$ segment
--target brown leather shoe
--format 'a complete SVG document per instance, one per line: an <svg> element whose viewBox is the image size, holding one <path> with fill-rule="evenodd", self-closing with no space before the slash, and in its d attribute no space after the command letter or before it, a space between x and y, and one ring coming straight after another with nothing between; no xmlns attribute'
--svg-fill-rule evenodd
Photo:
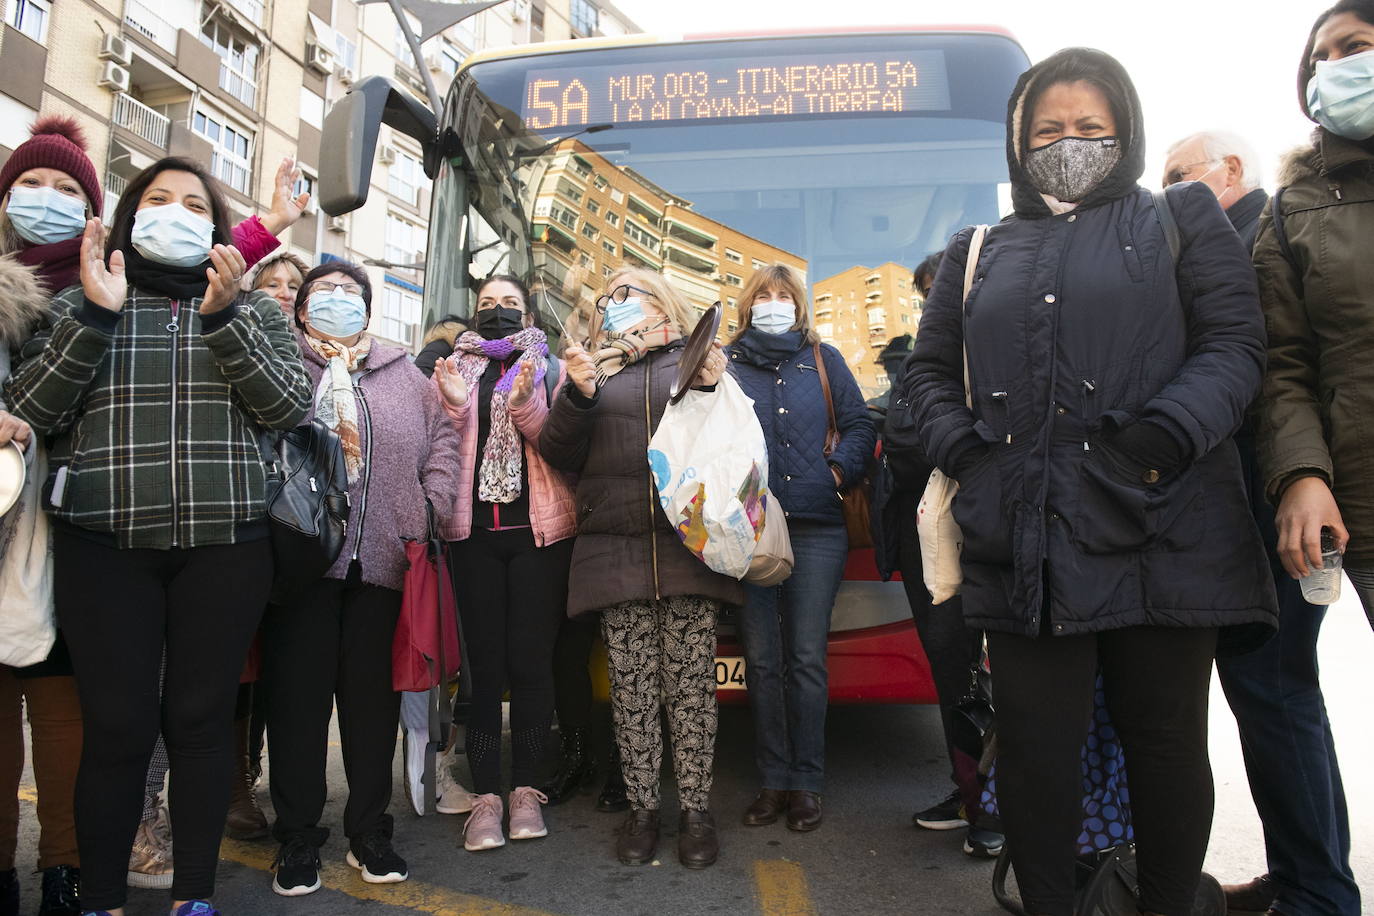
<svg viewBox="0 0 1374 916"><path fill-rule="evenodd" d="M765 788L760 791L756 798L745 811L742 820L743 824L749 826L760 826L773 824L777 821L787 806L787 794L784 790L769 789Z"/></svg>
<svg viewBox="0 0 1374 916"><path fill-rule="evenodd" d="M1276 890L1270 877L1266 874L1245 883L1232 885L1223 885L1222 889L1226 899L1228 913L1237 914L1265 914L1270 908L1276 897Z"/></svg>
<svg viewBox="0 0 1374 916"><path fill-rule="evenodd" d="M620 830L616 845L617 857L622 864L631 865L642 865L651 862L656 855L659 838L660 819L658 810L641 810L631 810Z"/></svg>
<svg viewBox="0 0 1374 916"><path fill-rule="evenodd" d="M822 815L819 794L801 789L787 792L787 827L792 830L802 832L814 830L821 825Z"/></svg>
<svg viewBox="0 0 1374 916"><path fill-rule="evenodd" d="M695 869L704 868L714 863L718 856L719 844L713 817L708 811L683 810L680 814L678 835L679 851L679 860L685 867Z"/></svg>

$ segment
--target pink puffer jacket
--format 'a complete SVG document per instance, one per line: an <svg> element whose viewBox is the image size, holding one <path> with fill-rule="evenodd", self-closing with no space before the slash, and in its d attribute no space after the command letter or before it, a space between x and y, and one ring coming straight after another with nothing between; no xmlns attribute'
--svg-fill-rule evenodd
<svg viewBox="0 0 1374 916"><path fill-rule="evenodd" d="M536 545L543 547L576 534L575 479L549 466L540 455L537 444L549 410L541 381L527 402L511 409L511 416L522 439L529 487L529 517ZM478 413L472 396L462 408L454 408L443 401L436 378L431 381L433 396L439 399L458 431L460 439L459 472L455 504L448 523L440 526L445 539L451 541L465 541L471 534L474 484L477 462ZM554 390L558 391L566 381L566 367L560 359L558 384Z"/></svg>

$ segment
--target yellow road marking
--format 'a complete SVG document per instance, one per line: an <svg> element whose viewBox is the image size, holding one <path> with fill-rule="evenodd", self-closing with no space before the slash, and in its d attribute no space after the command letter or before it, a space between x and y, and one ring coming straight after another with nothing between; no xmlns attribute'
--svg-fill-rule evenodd
<svg viewBox="0 0 1374 916"><path fill-rule="evenodd" d="M320 874L324 887L344 893L354 898L405 908L435 916L551 916L546 912L458 892L449 889L412 880L396 884L373 885L363 882L357 871L345 864L327 864L321 868ZM220 851L221 859L262 871L270 873L274 857L270 851L259 846L224 838Z"/></svg>
<svg viewBox="0 0 1374 916"><path fill-rule="evenodd" d="M759 860L754 863L754 874L758 895L761 916L816 916L817 911L811 899L804 871L799 864L785 860Z"/></svg>
<svg viewBox="0 0 1374 916"><path fill-rule="evenodd" d="M37 791L35 786L27 784L20 784L18 791L18 797L20 800L35 804L37 803Z"/></svg>

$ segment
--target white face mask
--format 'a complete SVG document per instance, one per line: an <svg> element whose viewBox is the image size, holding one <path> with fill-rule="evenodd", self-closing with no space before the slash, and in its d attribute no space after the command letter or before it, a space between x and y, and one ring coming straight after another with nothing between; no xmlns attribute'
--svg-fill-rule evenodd
<svg viewBox="0 0 1374 916"><path fill-rule="evenodd" d="M777 334L786 332L795 324L796 316L795 304L774 299L754 304L751 309L751 324L764 333Z"/></svg>
<svg viewBox="0 0 1374 916"><path fill-rule="evenodd" d="M156 262L173 266L194 266L207 260L212 244L214 227L210 220L191 211L178 202L162 205L145 207L136 211L131 236L132 247L144 257Z"/></svg>
<svg viewBox="0 0 1374 916"><path fill-rule="evenodd" d="M1311 116L1327 130L1345 138L1358 141L1374 137L1374 51L1366 51L1333 61L1318 61L1314 66L1314 73L1306 88L1306 99Z"/></svg>

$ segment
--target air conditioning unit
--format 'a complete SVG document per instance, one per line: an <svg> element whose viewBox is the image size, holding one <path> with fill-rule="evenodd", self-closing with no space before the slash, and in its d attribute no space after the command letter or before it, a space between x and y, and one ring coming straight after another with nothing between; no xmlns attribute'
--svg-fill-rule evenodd
<svg viewBox="0 0 1374 916"><path fill-rule="evenodd" d="M529 4L528 0L515 0L511 9L511 17L514 22L522 22L528 17L529 9Z"/></svg>
<svg viewBox="0 0 1374 916"><path fill-rule="evenodd" d="M378 147L378 159L380 163L387 165L394 163L397 155L395 147L387 144L383 144Z"/></svg>
<svg viewBox="0 0 1374 916"><path fill-rule="evenodd" d="M330 217L327 226L329 231L342 233L347 231L347 221L346 216L341 215Z"/></svg>
<svg viewBox="0 0 1374 916"><path fill-rule="evenodd" d="M311 43L307 45L306 66L323 75L327 75L333 72L335 65L335 54L333 50L322 45Z"/></svg>
<svg viewBox="0 0 1374 916"><path fill-rule="evenodd" d="M128 41L118 35L106 34L102 39L100 50L98 55L99 59L109 61L127 68L131 62L131 49Z"/></svg>
<svg viewBox="0 0 1374 916"><path fill-rule="evenodd" d="M443 70L442 56L438 54L433 54L425 56L425 62L428 69L432 72L439 72Z"/></svg>
<svg viewBox="0 0 1374 916"><path fill-rule="evenodd" d="M351 86L356 80L356 75L354 70L347 67L341 66L337 68L336 73L341 83L345 86Z"/></svg>
<svg viewBox="0 0 1374 916"><path fill-rule="evenodd" d="M111 61L106 61L103 67L101 75L98 81L98 85L117 93L127 92L130 87L130 75L128 70Z"/></svg>

